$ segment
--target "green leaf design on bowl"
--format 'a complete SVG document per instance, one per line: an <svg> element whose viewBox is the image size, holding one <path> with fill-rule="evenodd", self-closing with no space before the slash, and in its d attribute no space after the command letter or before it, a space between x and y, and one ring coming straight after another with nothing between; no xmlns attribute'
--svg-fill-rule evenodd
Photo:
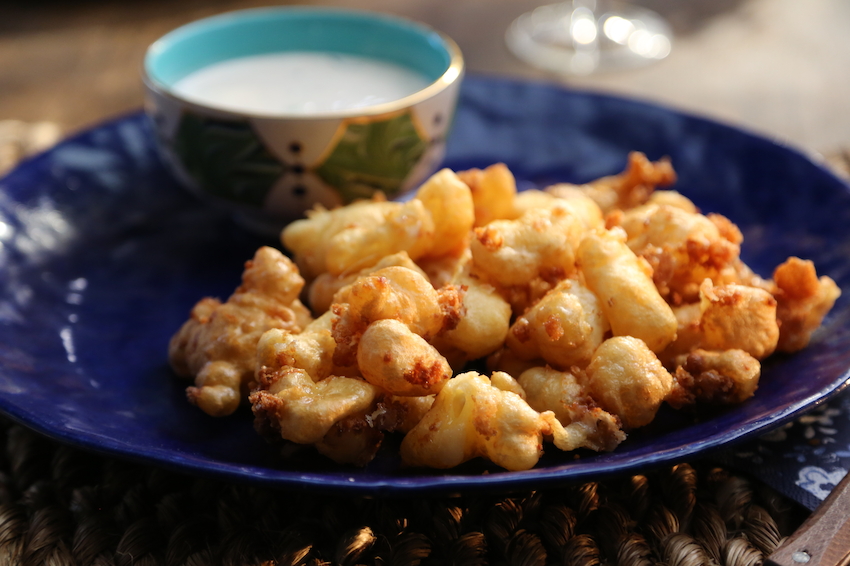
<svg viewBox="0 0 850 566"><path fill-rule="evenodd" d="M182 115L172 147L190 176L197 182L200 188L211 195L245 204L261 207L269 190L286 169L267 149L247 121L237 121L214 119L187 112Z"/></svg>
<svg viewBox="0 0 850 566"><path fill-rule="evenodd" d="M416 129L411 113L407 113L366 123L354 122L348 123L345 131L333 149L315 171L327 183L338 188L343 199L347 202L360 198L370 198L375 191L383 191L389 198L398 194L405 179L429 146Z"/></svg>

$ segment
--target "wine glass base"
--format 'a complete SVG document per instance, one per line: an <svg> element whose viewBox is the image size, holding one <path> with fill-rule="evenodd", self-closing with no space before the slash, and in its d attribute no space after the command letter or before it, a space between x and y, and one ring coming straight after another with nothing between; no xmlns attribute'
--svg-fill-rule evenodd
<svg viewBox="0 0 850 566"><path fill-rule="evenodd" d="M506 42L511 51L520 59L536 67L559 74L581 75L643 66L663 59L671 52L672 32L666 21L658 14L650 10L624 3L587 0L574 1L542 6L517 18L506 31Z"/></svg>

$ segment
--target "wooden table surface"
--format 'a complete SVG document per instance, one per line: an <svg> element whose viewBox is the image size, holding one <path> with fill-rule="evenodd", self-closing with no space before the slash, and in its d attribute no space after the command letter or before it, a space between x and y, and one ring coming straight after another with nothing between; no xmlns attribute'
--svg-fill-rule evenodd
<svg viewBox="0 0 850 566"><path fill-rule="evenodd" d="M516 16L545 2L538 0L359 0L309 1L303 3L373 9L415 18L449 34L461 45L470 72L560 81L576 88L606 91L664 103L674 107L725 121L790 143L807 151L830 153L850 144L850 4L847 0L645 0L641 3L667 16L676 34L671 55L661 62L639 69L580 77L555 77L531 68L515 58L504 45L504 31ZM141 106L140 65L146 46L165 32L191 20L229 10L270 4L253 0L140 0L124 2L85 0L67 3L56 0L17 1L0 4L0 120L52 121L66 134Z"/></svg>

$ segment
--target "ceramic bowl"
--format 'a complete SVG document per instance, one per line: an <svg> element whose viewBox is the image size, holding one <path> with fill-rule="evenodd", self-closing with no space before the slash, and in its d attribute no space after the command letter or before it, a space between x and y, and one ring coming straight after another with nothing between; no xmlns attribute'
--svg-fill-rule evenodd
<svg viewBox="0 0 850 566"><path fill-rule="evenodd" d="M152 44L145 55L143 72L147 114L152 118L162 156L182 183L203 199L234 212L236 217L259 231L274 230L318 204L330 208L381 192L392 199L414 188L437 169L444 155L447 134L452 122L464 66L460 50L450 38L419 23L383 14L352 10L281 7L237 11L199 20L174 30ZM180 93L174 86L189 75L211 65L244 57L293 52L328 53L367 58L397 65L422 75L424 88L398 99L356 108L316 112L245 111L233 106L204 103ZM299 88L297 77L290 82L293 89Z"/></svg>

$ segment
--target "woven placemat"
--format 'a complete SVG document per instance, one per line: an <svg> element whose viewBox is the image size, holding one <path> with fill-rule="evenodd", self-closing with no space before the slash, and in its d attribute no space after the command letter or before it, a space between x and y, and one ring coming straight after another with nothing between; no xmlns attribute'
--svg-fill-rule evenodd
<svg viewBox="0 0 850 566"><path fill-rule="evenodd" d="M553 489L505 494L484 493L408 499L337 496L308 491L285 491L195 477L104 457L56 443L18 425L0 422L2 465L0 472L0 565L166 565L171 566L414 565L647 566L660 563L670 566L755 566L798 526L806 512L760 483L707 464L682 464L647 473L599 482L576 483Z"/></svg>

